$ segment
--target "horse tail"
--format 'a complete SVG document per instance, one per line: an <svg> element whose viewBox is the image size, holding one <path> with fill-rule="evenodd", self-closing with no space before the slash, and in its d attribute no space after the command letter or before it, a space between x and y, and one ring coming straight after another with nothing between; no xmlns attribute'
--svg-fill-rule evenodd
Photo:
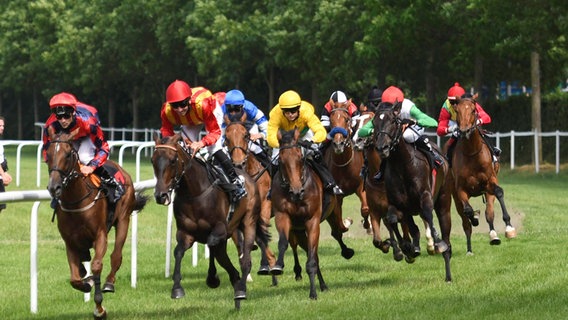
<svg viewBox="0 0 568 320"><path fill-rule="evenodd" d="M142 210L145 206L148 200L149 200L149 196L143 194L138 192L136 192L135 195L135 204L133 209L134 211L138 211Z"/></svg>

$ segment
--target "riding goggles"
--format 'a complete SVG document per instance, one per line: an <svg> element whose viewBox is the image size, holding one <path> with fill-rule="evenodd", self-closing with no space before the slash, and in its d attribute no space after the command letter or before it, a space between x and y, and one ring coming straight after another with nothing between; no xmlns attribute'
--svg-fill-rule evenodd
<svg viewBox="0 0 568 320"><path fill-rule="evenodd" d="M290 108L282 109L282 110L284 114L288 113L293 114L299 111L300 107L301 106L296 106L298 107Z"/></svg>
<svg viewBox="0 0 568 320"><path fill-rule="evenodd" d="M72 115L74 111L74 110L72 107L68 106L57 106L53 108L52 109L52 113L54 113L56 115L57 119L66 118L64 119L69 119Z"/></svg>
<svg viewBox="0 0 568 320"><path fill-rule="evenodd" d="M174 102L170 103L171 108L174 109L178 109L187 107L189 104L189 99L184 99L184 100L176 102Z"/></svg>
<svg viewBox="0 0 568 320"><path fill-rule="evenodd" d="M227 109L227 112L231 113L234 112L241 112L243 108L243 105L238 105L228 104L226 105Z"/></svg>

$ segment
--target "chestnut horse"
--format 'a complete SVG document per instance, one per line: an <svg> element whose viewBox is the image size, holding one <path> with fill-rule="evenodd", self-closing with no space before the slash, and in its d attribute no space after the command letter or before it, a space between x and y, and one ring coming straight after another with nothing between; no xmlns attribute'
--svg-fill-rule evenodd
<svg viewBox="0 0 568 320"><path fill-rule="evenodd" d="M344 104L350 102L341 103L330 101L331 107L330 116L330 134L333 138L330 146L326 148L324 155L324 160L338 186L342 189L344 195L337 195L337 204L335 208L337 215L343 216L342 207L344 198L355 193L361 202L360 211L365 229L369 229L368 217L369 215L369 208L364 187L364 182L360 174L364 162L363 151L355 149L352 141L353 131L351 127L351 117Z"/></svg>
<svg viewBox="0 0 568 320"><path fill-rule="evenodd" d="M497 176L499 169L499 162L493 163L490 148L485 142L482 136L482 128L477 125L478 115L476 109L476 96L472 98L461 98L454 107L456 114L456 121L458 125L459 136L452 154L453 197L456 208L462 219L462 224L467 240L467 253L472 254L471 239L472 226L479 225L479 216L478 211L474 211L469 202L470 197L484 196L486 205L485 215L489 226L490 245L499 245L501 241L494 227L494 202L496 197L499 201L506 226L506 238L516 238L516 231L510 222L510 217L505 206L503 189L498 184Z"/></svg>
<svg viewBox="0 0 568 320"><path fill-rule="evenodd" d="M106 165L113 165L124 178L124 193L115 205L114 214L109 215L107 199L100 187L100 180L92 175L84 176L80 170L79 156L74 147L74 137L76 133L55 135L51 128L49 132L51 142L46 150L49 173L48 191L58 202L54 213L57 217L58 228L61 236L65 243L67 258L70 270L70 283L73 288L86 293L95 287L94 301L96 305L94 312L95 319L106 319L106 309L102 306L103 292L114 292L115 275L122 263L122 250L126 239L129 226L131 213L135 210L142 210L146 203L147 198L135 192L131 178L128 173L115 163L107 159ZM113 251L110 258L111 269L102 288L100 279L103 267L103 259L107 250L108 233L114 225L115 231L115 242ZM91 261L92 277L88 277L82 261ZM94 248L94 256L91 260L90 248Z"/></svg>
<svg viewBox="0 0 568 320"><path fill-rule="evenodd" d="M447 162L435 170L431 170L427 156L410 144L405 142L402 136L405 126L399 116L401 111L402 103L398 102L392 107L380 106L373 120L375 145L383 161L386 161L384 176L389 205L388 209L387 218L400 244L404 255L413 257L417 255L415 248L408 240L403 239L399 232L397 223L400 219L410 225L413 215L419 214L426 224L432 235L436 252L442 253L445 263L446 281L451 282L450 260L451 256L450 234L451 224L450 210L451 202L451 192L446 181L449 174L449 170ZM441 239L433 223L432 210L436 211L442 235Z"/></svg>
<svg viewBox="0 0 568 320"><path fill-rule="evenodd" d="M265 225L269 225L271 217L271 200L266 197L271 187L271 178L268 170L262 166L260 162L249 149L249 143L257 143L250 140L250 135L244 123L239 121L228 121L225 130L225 143L229 154L235 166L245 170L255 182L259 192L261 204L260 217L263 221ZM262 256L258 273L260 275L269 275L270 267L274 265L276 260L274 254L268 246L263 246L262 241L257 241L261 249ZM273 276L273 284L276 285L277 278Z"/></svg>
<svg viewBox="0 0 568 320"><path fill-rule="evenodd" d="M297 128L290 131L279 130L277 135L279 143L279 169L273 178L272 191L272 208L274 213L276 228L279 235L278 250L278 258L275 266L271 269L272 273L277 275L283 273L284 263L284 255L289 245L299 244L307 253L306 271L310 280L310 299L318 299L315 284L315 276L317 275L321 291L328 290L321 273L319 265L318 250L320 231L320 223L325 219L331 225L332 235L339 243L342 249L342 256L347 259L351 258L354 252L343 243L342 234L348 230L344 225L341 217L336 215L333 210L337 200L333 194L325 195L331 198L331 203L324 212L323 203L324 199L324 193L322 181L311 166L307 164L304 155L305 150L298 144L299 131ZM295 254L295 264L298 258Z"/></svg>
<svg viewBox="0 0 568 320"><path fill-rule="evenodd" d="M268 230L259 217L260 199L255 185L247 174L245 184L248 195L233 206L226 193L219 185L219 178L213 176L211 171L215 169L212 165L195 156L196 151L180 146L181 135L177 134L161 140L155 137L156 146L152 158L154 173L157 179L154 195L158 204L169 205L172 191L176 190L176 196L173 202L177 229L176 236L177 244L174 250L175 265L173 275L172 298L182 298L185 294L181 281L181 263L185 252L197 242L207 244L211 251L208 274L206 282L209 287L216 288L220 283L215 266L215 260L228 272L230 281L234 289L235 308L240 309L240 300L246 299L246 277L250 272L251 266L250 253L257 235L266 243L268 242ZM242 278L227 254L227 240L237 229L243 232L243 249L240 261ZM236 169L239 175L242 171Z"/></svg>

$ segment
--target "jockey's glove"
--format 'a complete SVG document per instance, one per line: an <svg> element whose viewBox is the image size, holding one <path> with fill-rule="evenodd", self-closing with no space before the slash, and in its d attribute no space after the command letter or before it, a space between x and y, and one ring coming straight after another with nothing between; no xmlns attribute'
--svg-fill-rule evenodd
<svg viewBox="0 0 568 320"><path fill-rule="evenodd" d="M448 133L452 133L452 134L456 132L458 129L458 128L456 124L454 124L450 126L446 129L447 134Z"/></svg>

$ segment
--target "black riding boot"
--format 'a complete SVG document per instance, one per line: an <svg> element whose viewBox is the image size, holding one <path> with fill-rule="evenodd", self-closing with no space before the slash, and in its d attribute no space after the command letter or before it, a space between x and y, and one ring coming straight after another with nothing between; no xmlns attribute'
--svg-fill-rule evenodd
<svg viewBox="0 0 568 320"><path fill-rule="evenodd" d="M443 163L443 158L436 152L434 150L430 144L428 137L424 135L422 135L415 141L415 145L429 154L431 159L433 160L433 164L437 167L441 166Z"/></svg>
<svg viewBox="0 0 568 320"><path fill-rule="evenodd" d="M244 179L240 177L236 174L235 169L232 162L229 158L224 152L223 150L219 150L213 154L215 160L219 163L223 170L230 180L232 184L236 186L236 188L233 192L232 196L234 203L238 201L242 198L248 194L244 186Z"/></svg>
<svg viewBox="0 0 568 320"><path fill-rule="evenodd" d="M113 168L103 165L96 169L95 169L94 173L98 175L101 179L102 184L104 189L106 189L108 199L111 204L114 204L120 200L125 191L121 183L116 180L115 175L117 171Z"/></svg>
<svg viewBox="0 0 568 320"><path fill-rule="evenodd" d="M493 163L494 162L498 162L498 158L499 158L501 153L501 149L495 146L492 146L484 130L480 130L481 135L483 139L489 148L492 154Z"/></svg>
<svg viewBox="0 0 568 320"><path fill-rule="evenodd" d="M314 169L321 179L324 187L324 190L333 192L334 194L339 195L343 194L343 191L336 184L332 176L327 167L323 164L321 164L314 160L308 159Z"/></svg>

